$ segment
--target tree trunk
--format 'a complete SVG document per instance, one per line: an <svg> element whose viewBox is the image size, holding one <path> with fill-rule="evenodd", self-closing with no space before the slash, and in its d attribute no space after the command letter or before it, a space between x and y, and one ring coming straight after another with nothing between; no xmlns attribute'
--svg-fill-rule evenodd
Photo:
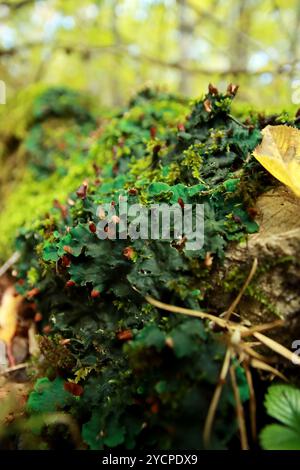
<svg viewBox="0 0 300 470"><path fill-rule="evenodd" d="M179 31L179 56L180 54L179 62L183 69L180 72L179 89L182 94L186 96L191 96L191 78L189 72L184 69L188 65L189 59L189 52L192 45L192 34L193 28L190 23L188 19L188 6L186 0L178 0L178 15L179 23L178 27Z"/></svg>

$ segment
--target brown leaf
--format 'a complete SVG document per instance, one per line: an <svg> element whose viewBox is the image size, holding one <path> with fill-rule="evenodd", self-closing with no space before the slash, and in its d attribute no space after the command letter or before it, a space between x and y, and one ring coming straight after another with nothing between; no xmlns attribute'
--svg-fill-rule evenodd
<svg viewBox="0 0 300 470"><path fill-rule="evenodd" d="M212 105L210 100L208 99L206 99L203 104L206 112L209 113L212 111Z"/></svg>
<svg viewBox="0 0 300 470"><path fill-rule="evenodd" d="M208 87L208 90L211 95L218 95L218 90L215 86L210 83Z"/></svg>
<svg viewBox="0 0 300 470"><path fill-rule="evenodd" d="M213 263L213 257L210 252L207 252L205 256L205 258L204 263L207 268L211 267Z"/></svg>
<svg viewBox="0 0 300 470"><path fill-rule="evenodd" d="M124 330L117 333L117 339L121 341L128 341L132 339L133 337L132 331L130 330Z"/></svg>
<svg viewBox="0 0 300 470"><path fill-rule="evenodd" d="M91 292L91 296L92 298L96 298L100 297L100 291L96 290L98 289L93 289Z"/></svg>
<svg viewBox="0 0 300 470"><path fill-rule="evenodd" d="M65 382L64 387L64 389L73 395L78 397L82 395L84 391L83 387L81 385L77 384L74 382Z"/></svg>
<svg viewBox="0 0 300 470"><path fill-rule="evenodd" d="M66 245L63 247L63 248L66 253L71 254L73 253L73 251L71 247Z"/></svg>
<svg viewBox="0 0 300 470"><path fill-rule="evenodd" d="M125 248L124 248L123 252L123 256L129 260L133 259L133 258L135 254L135 252L133 248L131 247L127 247Z"/></svg>
<svg viewBox="0 0 300 470"><path fill-rule="evenodd" d="M235 84L231 83L230 83L227 88L227 93L231 96L235 96L238 90L239 86Z"/></svg>
<svg viewBox="0 0 300 470"><path fill-rule="evenodd" d="M78 189L76 192L77 196L82 199L84 199L86 198L88 185L87 182L84 182Z"/></svg>
<svg viewBox="0 0 300 470"><path fill-rule="evenodd" d="M26 297L27 295L27 298L31 299L35 297L40 294L40 289L38 288L34 288L29 291L28 290Z"/></svg>

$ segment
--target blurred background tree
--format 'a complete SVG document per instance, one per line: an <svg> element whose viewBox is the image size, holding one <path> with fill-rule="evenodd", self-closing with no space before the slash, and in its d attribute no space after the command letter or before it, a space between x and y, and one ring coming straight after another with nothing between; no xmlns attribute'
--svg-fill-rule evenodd
<svg viewBox="0 0 300 470"><path fill-rule="evenodd" d="M300 82L299 32L300 28L300 0L96 0L0 0L0 78L6 82L8 100L18 91L36 82L48 85L71 85L78 89L90 92L101 104L116 105L124 103L132 93L148 82L165 86L170 90L194 97L201 95L209 81L223 88L230 80L241 84L239 101L266 110L297 108Z"/></svg>

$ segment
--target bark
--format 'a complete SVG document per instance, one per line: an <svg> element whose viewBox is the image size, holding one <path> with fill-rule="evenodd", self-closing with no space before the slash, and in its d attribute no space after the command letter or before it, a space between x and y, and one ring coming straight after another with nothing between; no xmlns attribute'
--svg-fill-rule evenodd
<svg viewBox="0 0 300 470"><path fill-rule="evenodd" d="M186 0L179 0L178 5L179 13L178 11L179 25L179 63L182 68L179 72L180 77L179 84L179 89L182 94L186 96L191 96L191 77L189 72L187 69L189 58L189 53L192 42L192 34L193 28L188 19L188 13L189 15L188 6Z"/></svg>
<svg viewBox="0 0 300 470"><path fill-rule="evenodd" d="M248 1L243 0L239 0L236 8L233 8L232 15L232 27L233 25L231 36L229 41L230 45L229 49L231 54L230 61L230 70L236 70L243 69L247 70L249 54L249 43L247 39L250 28L251 22L251 14L253 6L249 7Z"/></svg>
<svg viewBox="0 0 300 470"><path fill-rule="evenodd" d="M122 95L120 87L119 75L116 71L121 68L120 65L120 61L115 56L111 58L114 62L115 73L112 74L111 79L111 84L112 104L115 106L120 106L122 102ZM118 4L118 0L113 0L111 10L111 30L113 41L114 46L118 49L121 45L121 39L118 27L118 20L116 10Z"/></svg>

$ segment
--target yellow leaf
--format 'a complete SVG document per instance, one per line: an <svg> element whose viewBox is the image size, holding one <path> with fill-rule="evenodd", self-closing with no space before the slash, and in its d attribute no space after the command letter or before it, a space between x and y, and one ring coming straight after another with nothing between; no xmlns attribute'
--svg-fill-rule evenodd
<svg viewBox="0 0 300 470"><path fill-rule="evenodd" d="M262 143L254 150L253 155L264 167L268 171L276 178L287 186L292 189L297 196L300 196L300 130L288 126L281 125L277 126L268 126L262 131L263 137Z"/></svg>
<svg viewBox="0 0 300 470"><path fill-rule="evenodd" d="M21 296L16 296L15 291L13 287L8 287L3 295L2 300L0 307L0 340L1 340L8 344L10 343L15 333L17 324L17 317L18 307L21 301Z"/></svg>

